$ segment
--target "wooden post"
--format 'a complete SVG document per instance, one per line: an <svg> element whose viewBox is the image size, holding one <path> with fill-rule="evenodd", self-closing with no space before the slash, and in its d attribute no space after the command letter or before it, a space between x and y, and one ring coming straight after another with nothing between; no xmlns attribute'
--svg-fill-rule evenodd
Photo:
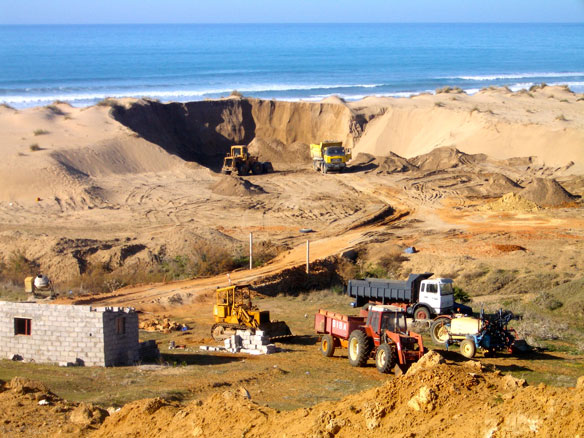
<svg viewBox="0 0 584 438"><path fill-rule="evenodd" d="M249 269L251 270L253 267L253 235L250 231L249 240Z"/></svg>
<svg viewBox="0 0 584 438"><path fill-rule="evenodd" d="M309 274L309 267L310 247L309 240L307 240L306 243L306 274Z"/></svg>

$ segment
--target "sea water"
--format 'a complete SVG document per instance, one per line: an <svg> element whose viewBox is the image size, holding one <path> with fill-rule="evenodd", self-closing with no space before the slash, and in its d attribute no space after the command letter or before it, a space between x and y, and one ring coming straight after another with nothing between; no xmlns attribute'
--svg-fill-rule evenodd
<svg viewBox="0 0 584 438"><path fill-rule="evenodd" d="M333 94L352 101L367 96L406 96L446 86L459 86L471 94L487 86L508 86L513 90L528 88L535 83L566 84L575 92L584 92L584 24L223 24L195 25L78 25L0 26L0 102L19 108L48 104L56 100L65 100L76 106L91 105L106 97L148 97L165 101L187 101L226 96L236 89L245 96L291 100L317 101Z"/></svg>

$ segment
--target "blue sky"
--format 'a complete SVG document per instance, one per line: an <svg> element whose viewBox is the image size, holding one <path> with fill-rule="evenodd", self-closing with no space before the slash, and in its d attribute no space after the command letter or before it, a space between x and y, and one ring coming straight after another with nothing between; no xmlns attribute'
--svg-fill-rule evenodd
<svg viewBox="0 0 584 438"><path fill-rule="evenodd" d="M298 22L540 22L575 22L584 23L584 0L385 0L170 0L1 0L0 24L46 24L127 23L244 23L265 22L269 23Z"/></svg>

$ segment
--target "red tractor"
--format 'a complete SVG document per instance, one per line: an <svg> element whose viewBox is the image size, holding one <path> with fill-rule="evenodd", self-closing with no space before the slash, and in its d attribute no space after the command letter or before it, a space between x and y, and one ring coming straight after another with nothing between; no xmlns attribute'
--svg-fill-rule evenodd
<svg viewBox="0 0 584 438"><path fill-rule="evenodd" d="M374 358L377 369L382 373L388 373L398 365L395 371L399 373L425 354L421 335L407 330L406 316L404 310L398 307L389 305L375 305L362 310L360 316L350 316L327 311L321 309L315 316L315 331L321 335L321 351L324 356L330 357L334 354L335 348L347 348L349 363L353 366L364 366L370 358Z"/></svg>

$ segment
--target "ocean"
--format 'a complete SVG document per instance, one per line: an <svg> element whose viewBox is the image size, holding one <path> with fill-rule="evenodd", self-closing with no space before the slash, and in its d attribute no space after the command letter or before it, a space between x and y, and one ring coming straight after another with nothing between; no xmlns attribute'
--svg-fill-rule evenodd
<svg viewBox="0 0 584 438"><path fill-rule="evenodd" d="M165 101L188 101L225 96L236 90L246 96L270 99L318 101L332 94L352 101L368 96L408 96L446 86L457 86L472 94L487 86L508 86L513 90L528 88L535 83L566 84L575 92L584 92L584 24L220 24L194 25L70 25L0 26L0 102L19 108L51 104L55 100L69 101L74 106L91 105L107 97L148 97Z"/></svg>

